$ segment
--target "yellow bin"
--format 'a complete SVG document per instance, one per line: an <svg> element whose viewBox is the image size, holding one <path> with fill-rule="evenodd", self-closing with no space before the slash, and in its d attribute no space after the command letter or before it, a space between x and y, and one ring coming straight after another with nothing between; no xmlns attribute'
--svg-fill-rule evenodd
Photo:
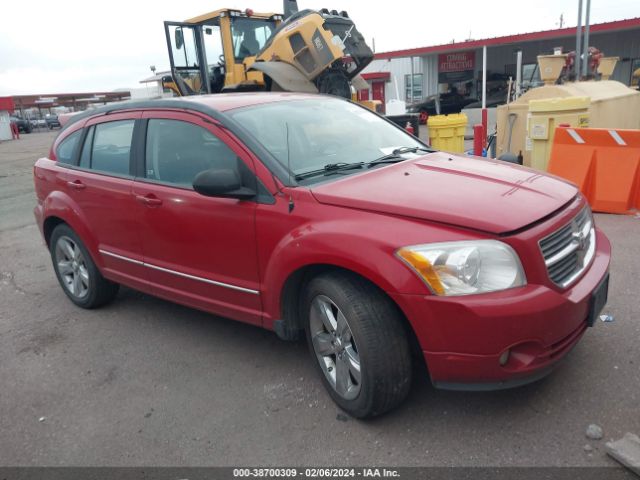
<svg viewBox="0 0 640 480"><path fill-rule="evenodd" d="M431 146L439 150L456 153L464 153L464 134L468 120L466 114L457 114L430 116L427 123L429 131L429 138Z"/></svg>
<svg viewBox="0 0 640 480"><path fill-rule="evenodd" d="M589 119L590 97L567 97L565 98L555 98L536 100L530 100L529 105L527 135L526 142L531 151L531 167L546 172L556 128L560 124L567 124L572 127L589 127Z"/></svg>

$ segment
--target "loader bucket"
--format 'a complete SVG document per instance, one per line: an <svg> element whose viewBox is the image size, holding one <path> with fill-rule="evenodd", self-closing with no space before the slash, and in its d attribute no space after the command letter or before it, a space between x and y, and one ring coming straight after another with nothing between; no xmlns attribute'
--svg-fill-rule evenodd
<svg viewBox="0 0 640 480"><path fill-rule="evenodd" d="M318 90L314 83L309 80L294 66L281 61L259 61L252 64L249 70L257 70L263 72L266 76L270 77L280 90L287 91L307 93L318 93Z"/></svg>

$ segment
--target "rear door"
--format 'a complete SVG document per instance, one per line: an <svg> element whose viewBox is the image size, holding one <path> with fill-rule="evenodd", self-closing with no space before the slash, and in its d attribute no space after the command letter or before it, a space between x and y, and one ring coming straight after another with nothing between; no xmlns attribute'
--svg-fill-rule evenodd
<svg viewBox="0 0 640 480"><path fill-rule="evenodd" d="M244 175L253 175L253 164L240 147L231 140L225 132L195 115L175 112L150 112L144 114L146 147L133 189L136 200L143 245L144 261L148 269L148 276L158 294L166 298L254 324L261 324L261 305L257 259L255 226L256 202L233 199L206 197L195 192L192 187L193 178L200 172L212 168L236 168Z"/></svg>
<svg viewBox="0 0 640 480"><path fill-rule="evenodd" d="M144 270L142 266L142 249L138 229L135 208L136 204L131 192L133 183L132 140L141 112L121 113L98 117L87 122L84 129L78 163L68 168L66 190L78 207L78 211L86 225L95 237L102 260L104 273L110 278L144 289Z"/></svg>

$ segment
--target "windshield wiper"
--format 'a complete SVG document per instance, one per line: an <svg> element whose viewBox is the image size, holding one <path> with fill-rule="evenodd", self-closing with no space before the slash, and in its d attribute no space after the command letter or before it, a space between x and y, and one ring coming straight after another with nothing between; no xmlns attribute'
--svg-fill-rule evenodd
<svg viewBox="0 0 640 480"><path fill-rule="evenodd" d="M326 164L323 168L306 172L299 174L295 175L295 180L301 180L315 176L320 175L329 175L343 171L348 170L359 169L366 163L362 162L348 163L340 162L342 163L334 163Z"/></svg>
<svg viewBox="0 0 640 480"><path fill-rule="evenodd" d="M390 153L371 161L367 163L367 169L377 165L385 163L395 163L405 160L401 155L405 153L415 153L418 151L422 151L430 153L434 152L435 150L424 147L400 147L395 149Z"/></svg>
<svg viewBox="0 0 640 480"><path fill-rule="evenodd" d="M425 147L415 146L413 147L400 147L394 150L392 153L398 154L405 153L414 153L418 151L423 151L428 153L432 153L436 151L435 149Z"/></svg>

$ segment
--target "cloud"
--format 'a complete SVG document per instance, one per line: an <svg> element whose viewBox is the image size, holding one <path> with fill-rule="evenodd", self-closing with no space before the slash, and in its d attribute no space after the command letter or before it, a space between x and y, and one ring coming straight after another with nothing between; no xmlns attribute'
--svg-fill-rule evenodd
<svg viewBox="0 0 640 480"><path fill-rule="evenodd" d="M281 0L221 0L214 4L209 0L183 0L175 2L112 0L107 4L95 4L73 0L3 1L3 24L0 33L0 94L36 93L101 90L110 90L120 87L140 87L139 81L149 75L149 66L154 65L160 70L169 69L163 20L183 20L223 6L244 10L247 6L259 11L282 11ZM479 3L474 0L457 0L454 9L450 3L412 0L395 0L392 4L367 0L299 0L300 9L324 7L347 10L369 43L375 37L377 52L424 46L464 40L470 36L476 39L537 30L556 28L560 14L564 14L565 26L576 25L577 13L575 0L539 0L533 3L511 2L506 9L505 2L496 0ZM611 0L601 7L594 5L592 9L592 23L638 16L637 0Z"/></svg>

